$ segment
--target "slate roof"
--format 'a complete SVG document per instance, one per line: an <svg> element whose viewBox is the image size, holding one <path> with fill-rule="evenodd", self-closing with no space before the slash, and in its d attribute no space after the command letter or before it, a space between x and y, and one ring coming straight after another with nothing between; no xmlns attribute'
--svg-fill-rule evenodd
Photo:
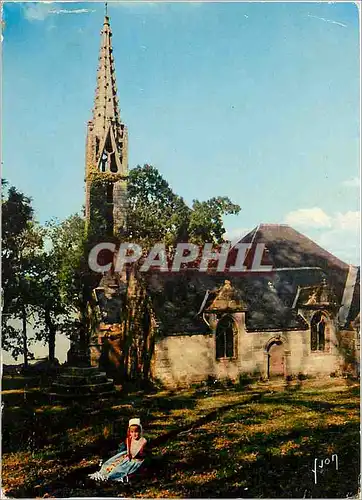
<svg viewBox="0 0 362 500"><path fill-rule="evenodd" d="M152 295L156 314L159 318L165 335L180 333L207 333L209 329L198 314L205 299L205 294L209 290L209 296L203 305L206 307L226 280L230 280L231 284L240 291L240 298L247 304L246 327L247 331L296 330L309 328L304 319L292 307L299 287L308 287L320 285L324 278L332 289L338 303L341 303L349 266L288 225L262 224L241 239L241 243L265 243L269 259L273 266L273 272L267 275L246 273L235 276L222 273L200 273L194 270L189 270L179 274L171 275L164 273L154 274L149 277L149 290ZM351 322L357 316L359 309L359 271L358 282L354 291L353 300L347 322Z"/></svg>
<svg viewBox="0 0 362 500"><path fill-rule="evenodd" d="M354 290L351 306L346 322L346 326L351 327L351 323L354 322L359 315L360 313L360 304L361 306L360 297L360 268L358 268L356 283Z"/></svg>
<svg viewBox="0 0 362 500"><path fill-rule="evenodd" d="M268 259L272 264L274 269L317 268L319 268L325 272L328 283L332 286L337 296L338 300L342 299L343 291L349 268L349 265L322 248L309 238L300 233L288 225L280 224L260 224L239 241L243 243L264 243L268 251ZM306 273L307 281L312 269L305 269ZM307 286L315 283L306 283Z"/></svg>

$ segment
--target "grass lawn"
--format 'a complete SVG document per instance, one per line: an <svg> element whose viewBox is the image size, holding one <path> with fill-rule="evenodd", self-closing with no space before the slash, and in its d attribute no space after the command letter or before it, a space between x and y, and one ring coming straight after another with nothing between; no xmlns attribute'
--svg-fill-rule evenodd
<svg viewBox="0 0 362 500"><path fill-rule="evenodd" d="M20 498L43 497L80 497L211 498L341 498L357 496L359 486L360 456L359 431L359 384L341 378L288 383L282 382L256 383L243 388L196 388L180 391L166 391L149 394L119 394L109 402L96 401L68 406L46 404L40 392L29 393L25 402L21 390L3 394L2 445L2 485L5 496ZM134 416L141 416L152 456L148 468L128 486L115 483L97 484L86 477L97 469L99 461L111 457L124 435L128 419ZM333 462L321 464L321 460L331 458L332 454L338 455L338 471ZM318 458L316 484L313 469Z"/></svg>

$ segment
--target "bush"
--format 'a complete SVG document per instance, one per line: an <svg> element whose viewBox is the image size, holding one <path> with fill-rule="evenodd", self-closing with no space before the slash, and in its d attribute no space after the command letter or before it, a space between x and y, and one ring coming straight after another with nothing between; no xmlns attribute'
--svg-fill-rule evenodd
<svg viewBox="0 0 362 500"><path fill-rule="evenodd" d="M244 373L240 373L238 379L237 385L241 387L243 387L250 384L253 380L251 376L248 374Z"/></svg>
<svg viewBox="0 0 362 500"><path fill-rule="evenodd" d="M213 376L209 375L207 378L206 382L207 386L211 387L218 386L220 385L218 380Z"/></svg>
<svg viewBox="0 0 362 500"><path fill-rule="evenodd" d="M223 378L221 382L223 386L229 388L234 386L234 381L229 377Z"/></svg>

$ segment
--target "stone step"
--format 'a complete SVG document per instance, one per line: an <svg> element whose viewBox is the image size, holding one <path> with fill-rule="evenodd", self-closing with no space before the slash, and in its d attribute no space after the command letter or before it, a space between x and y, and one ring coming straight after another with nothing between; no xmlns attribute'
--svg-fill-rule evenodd
<svg viewBox="0 0 362 500"><path fill-rule="evenodd" d="M56 379L46 391L47 396L53 400L67 398L76 401L80 398L95 398L100 399L115 395L114 381L108 378L105 372L101 372L98 367L92 366L76 367L78 366L65 366L61 371Z"/></svg>
<svg viewBox="0 0 362 500"><path fill-rule="evenodd" d="M66 373L62 373L59 375L58 382L67 385L86 385L90 384L91 385L99 383L106 382L109 380L105 372L100 372L100 373L89 375L83 376L77 375L73 375Z"/></svg>
<svg viewBox="0 0 362 500"><path fill-rule="evenodd" d="M97 384L75 385L63 384L58 382L54 382L51 387L51 390L56 392L77 395L84 393L100 394L98 393L109 391L114 389L113 380L110 379L105 382Z"/></svg>
<svg viewBox="0 0 362 500"><path fill-rule="evenodd" d="M99 371L98 367L93 366L85 367L77 367L67 366L62 369L62 373L64 373L75 376L89 376L93 374L97 374L100 372Z"/></svg>
<svg viewBox="0 0 362 500"><path fill-rule="evenodd" d="M65 393L59 393L50 391L46 393L48 394L47 395L54 400L61 399L81 398L94 398L95 394L90 392L85 392L81 394L73 395L75 394ZM115 389L105 392L97 393L97 400L104 398L107 399L116 393Z"/></svg>

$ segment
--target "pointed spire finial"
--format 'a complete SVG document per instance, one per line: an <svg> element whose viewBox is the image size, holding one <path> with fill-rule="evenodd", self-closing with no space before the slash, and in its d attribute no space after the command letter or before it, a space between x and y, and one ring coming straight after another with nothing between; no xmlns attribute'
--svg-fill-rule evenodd
<svg viewBox="0 0 362 500"><path fill-rule="evenodd" d="M108 17L108 2L105 2L105 16Z"/></svg>
<svg viewBox="0 0 362 500"><path fill-rule="evenodd" d="M99 62L97 74L97 84L94 107L93 113L95 133L100 136L106 132L110 120L120 123L120 114L118 105L115 70L113 52L111 39L112 35L109 18L106 14L101 32L101 40L99 56ZM104 3L107 7L108 2Z"/></svg>

